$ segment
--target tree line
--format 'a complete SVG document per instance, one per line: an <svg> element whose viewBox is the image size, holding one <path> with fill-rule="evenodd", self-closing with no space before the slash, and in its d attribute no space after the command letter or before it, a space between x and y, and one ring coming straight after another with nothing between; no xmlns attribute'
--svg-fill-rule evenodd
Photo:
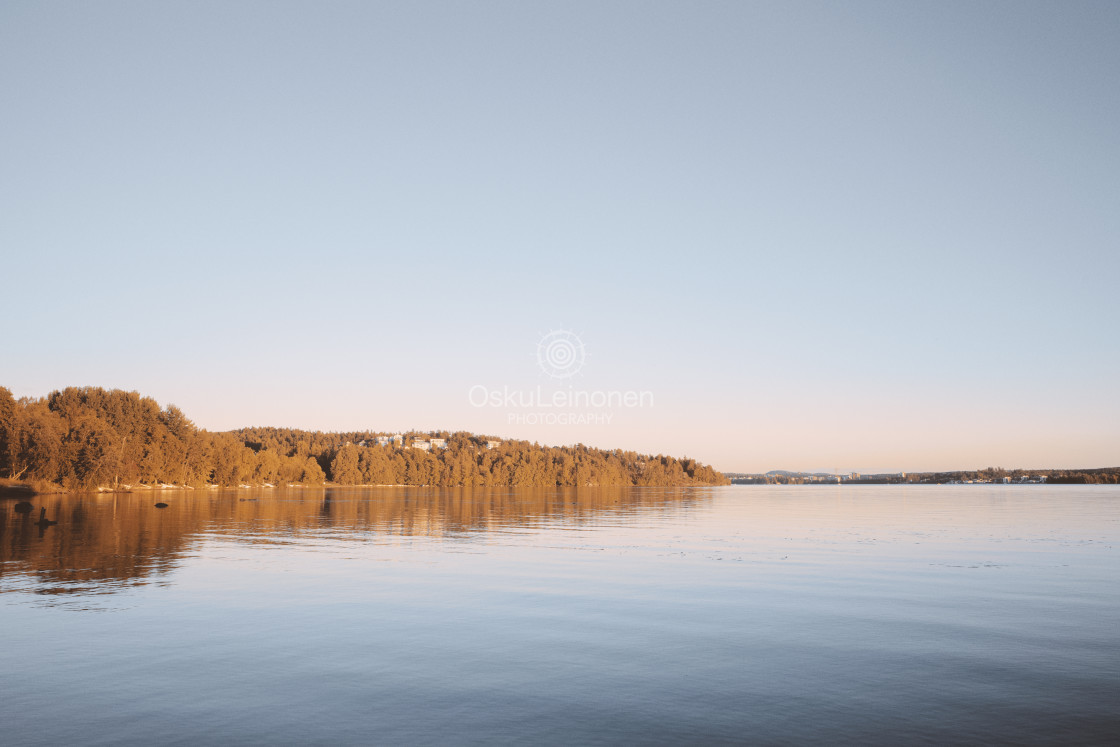
<svg viewBox="0 0 1120 747"><path fill-rule="evenodd" d="M1070 470L1048 470L1047 483L1060 484L1120 484L1120 468L1102 468L1098 469Z"/></svg>
<svg viewBox="0 0 1120 747"><path fill-rule="evenodd" d="M493 450L486 447L491 438L464 432L409 432L402 446L377 446L375 431L332 433L282 428L247 428L230 432L211 432L198 428L180 409L128 391L73 386L39 398L14 398L9 390L0 386L0 478L78 490L136 484L166 484L186 486L257 484L340 484L545 487L560 486L674 486L727 484L723 474L694 460L581 446L550 447L524 441L504 441ZM409 447L413 438L443 437L447 447L429 452Z"/></svg>
<svg viewBox="0 0 1120 747"><path fill-rule="evenodd" d="M1120 484L1120 467L1081 469L1008 469L992 466L983 469L930 473L916 473L910 477L936 482L961 481L965 480L997 482L1006 477L1016 481L1022 478L1045 477L1048 484Z"/></svg>
<svg viewBox="0 0 1120 747"><path fill-rule="evenodd" d="M988 467L983 469L936 472L921 472L890 474L880 477L865 475L853 482L873 482L897 484L906 483L934 483L938 484L968 481L999 482L1004 478L1010 478L1012 482L1043 477L1048 484L1120 484L1120 467L1079 469L1007 469L1000 467ZM799 473L770 473L762 474L740 473L728 473L729 480L738 484L833 484L835 480L814 481ZM844 482L850 482L845 475Z"/></svg>

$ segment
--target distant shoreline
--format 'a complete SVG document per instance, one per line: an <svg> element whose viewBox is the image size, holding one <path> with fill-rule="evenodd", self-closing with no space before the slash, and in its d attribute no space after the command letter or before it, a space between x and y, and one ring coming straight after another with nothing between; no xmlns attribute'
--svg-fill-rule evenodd
<svg viewBox="0 0 1120 747"><path fill-rule="evenodd" d="M982 470L966 470L931 472L899 472L870 474L856 473L839 474L835 473L811 473L776 470L765 473L724 472L733 484L844 484L859 485L882 484L1008 484L1017 485L1040 484L1120 484L1120 467L1108 467L1065 469L1006 469L998 467L990 467Z"/></svg>

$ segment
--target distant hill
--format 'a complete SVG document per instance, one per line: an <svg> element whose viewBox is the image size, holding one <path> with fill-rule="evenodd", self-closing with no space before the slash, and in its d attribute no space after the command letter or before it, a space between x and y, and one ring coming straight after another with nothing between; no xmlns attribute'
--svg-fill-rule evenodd
<svg viewBox="0 0 1120 747"><path fill-rule="evenodd" d="M765 473L766 476L807 477L835 477L835 473L826 471L810 472L779 470L772 470Z"/></svg>

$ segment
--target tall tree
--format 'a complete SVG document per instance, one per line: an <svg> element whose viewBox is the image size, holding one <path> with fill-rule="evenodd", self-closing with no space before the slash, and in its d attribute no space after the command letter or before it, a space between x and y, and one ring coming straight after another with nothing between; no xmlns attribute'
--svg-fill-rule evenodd
<svg viewBox="0 0 1120 747"><path fill-rule="evenodd" d="M340 448L331 463L330 475L333 482L341 484L358 484L362 482L362 475L359 466L359 460L358 447L351 443L347 443Z"/></svg>

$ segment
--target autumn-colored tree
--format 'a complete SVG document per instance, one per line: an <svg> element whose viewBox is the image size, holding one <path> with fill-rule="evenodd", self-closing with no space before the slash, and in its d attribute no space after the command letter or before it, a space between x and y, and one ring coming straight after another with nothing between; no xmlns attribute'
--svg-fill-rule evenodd
<svg viewBox="0 0 1120 747"><path fill-rule="evenodd" d="M330 476L332 481L341 484L360 484L362 480L362 475L359 465L359 458L358 449L353 443L347 443L340 448L331 462Z"/></svg>
<svg viewBox="0 0 1120 747"><path fill-rule="evenodd" d="M11 477L11 467L10 440L14 432L15 421L17 410L16 402L10 390L5 387L0 387L0 477Z"/></svg>

